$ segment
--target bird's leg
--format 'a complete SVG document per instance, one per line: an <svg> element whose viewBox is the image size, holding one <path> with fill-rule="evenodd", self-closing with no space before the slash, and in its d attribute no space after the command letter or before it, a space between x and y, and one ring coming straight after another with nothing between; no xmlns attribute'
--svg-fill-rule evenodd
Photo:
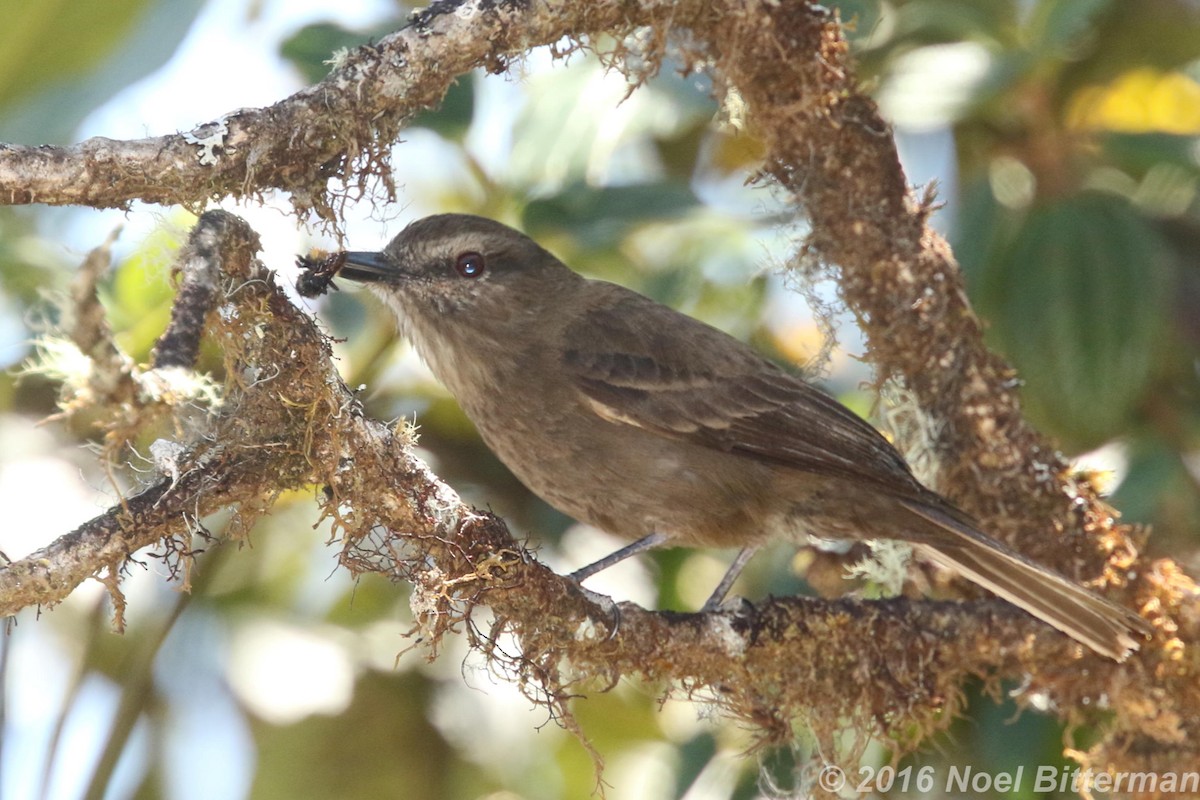
<svg viewBox="0 0 1200 800"><path fill-rule="evenodd" d="M726 573L714 590L700 611L705 612L714 610L722 604L735 581L751 558L755 555L759 548L758 546L752 546L741 549L728 569Z"/></svg>
<svg viewBox="0 0 1200 800"><path fill-rule="evenodd" d="M595 574L633 556L662 544L667 538L664 534L652 533L574 572L570 576L576 583L580 583ZM621 617L619 607L611 598L598 594L580 586L581 590L587 599L606 611L609 615L609 632L605 642L615 637L620 626Z"/></svg>
<svg viewBox="0 0 1200 800"><path fill-rule="evenodd" d="M577 582L582 582L593 575L618 563L628 558L653 548L665 542L667 538L665 534L657 533L652 533L594 562L571 573L570 577Z"/></svg>

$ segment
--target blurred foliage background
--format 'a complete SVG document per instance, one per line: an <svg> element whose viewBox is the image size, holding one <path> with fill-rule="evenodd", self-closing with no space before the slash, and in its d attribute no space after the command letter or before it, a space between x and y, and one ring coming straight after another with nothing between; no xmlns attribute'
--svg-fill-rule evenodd
<svg viewBox="0 0 1200 800"><path fill-rule="evenodd" d="M1195 571L1200 500L1200 202L1200 9L1185 0L915 0L837 3L870 87L893 121L912 181L937 180L945 206L934 220L951 238L992 341L1019 369L1029 415L1069 453L1112 473L1113 501L1127 520L1152 524L1151 553L1176 557ZM589 797L597 787L589 754L500 677L490 675L461 647L428 664L405 637L411 620L405 590L370 576L353 583L335 565L315 516L314 490L285 498L247 542L211 546L198 562L192 594L177 593L151 558L130 570L128 630L116 637L101 587L86 586L50 615L24 614L4 642L0 796L35 798L360 798ZM385 210L365 200L347 226L354 249L377 248L407 220L436 211L478 212L520 226L580 271L623 283L752 341L775 358L810 366L840 398L865 414L871 409L856 331L842 322L838 349L778 269L805 233L768 189L745 186L761 150L736 113L708 98L708 80L668 69L625 101L626 81L581 53L557 65L535 52L508 77L465 75L440 110L421 116L394 151L402 204ZM396 30L411 9L382 0L339 8L258 0L113 0L105 5L0 1L0 141L67 143L87 135L138 136L183 129L243 105L270 102L326 74L329 54ZM181 212L137 206L127 214L32 207L0 210L0 549L15 559L47 543L148 479L144 458L112 476L95 459L99 433L87 419L38 424L54 412L59 384L84 366L69 348L42 345L51 373L24 373L82 254L119 222L128 226L102 293L121 346L142 362L165 323L173 294L166 269L191 219ZM417 415L425 456L469 501L497 510L557 568L570 570L617 544L575 525L528 494L481 445L463 416L392 333L391 320L370 297L346 291L324 299L313 309L337 338L344 377L379 419ZM761 793L760 770L785 789L794 784L791 753L743 757L748 738L688 702L659 702L659 688L624 684L575 704L581 724L607 762L608 798L749 798ZM910 763L997 772L1060 762L1064 732L1053 720L975 695L969 716ZM667 551L600 577L595 588L659 607L697 608L723 570L725 553ZM264 234L266 260L290 278L293 253L322 242L274 210L234 206ZM805 590L786 547L779 558L757 558L739 590L751 597ZM834 300L830 285L804 289L819 305ZM886 742L865 763L887 763Z"/></svg>

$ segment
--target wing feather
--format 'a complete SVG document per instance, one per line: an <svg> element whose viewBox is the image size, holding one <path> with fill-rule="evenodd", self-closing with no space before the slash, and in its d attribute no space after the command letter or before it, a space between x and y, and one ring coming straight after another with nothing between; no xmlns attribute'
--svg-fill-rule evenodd
<svg viewBox="0 0 1200 800"><path fill-rule="evenodd" d="M901 457L873 427L825 393L759 356L751 348L714 328L622 288L608 284L605 302L586 312L565 330L565 339L573 345L565 351L563 366L588 405L605 419L712 448L772 462L801 471L832 475L873 483L905 497L924 494Z"/></svg>

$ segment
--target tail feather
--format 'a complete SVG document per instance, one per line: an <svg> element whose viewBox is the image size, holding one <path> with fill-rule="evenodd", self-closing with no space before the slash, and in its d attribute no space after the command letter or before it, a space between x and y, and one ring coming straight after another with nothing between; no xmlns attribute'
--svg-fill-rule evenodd
<svg viewBox="0 0 1200 800"><path fill-rule="evenodd" d="M1147 621L1131 610L1116 604L1032 561L981 533L954 514L913 502L903 502L907 508L947 533L945 537L931 537L915 544L916 549L931 561L954 571L984 587L1102 655L1120 661L1139 648L1139 638L1148 636L1153 632Z"/></svg>

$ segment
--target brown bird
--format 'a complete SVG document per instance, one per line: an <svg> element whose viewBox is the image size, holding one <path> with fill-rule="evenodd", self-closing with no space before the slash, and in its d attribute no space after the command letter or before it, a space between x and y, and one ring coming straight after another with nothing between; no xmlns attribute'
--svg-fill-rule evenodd
<svg viewBox="0 0 1200 800"><path fill-rule="evenodd" d="M900 454L872 426L814 386L778 367L729 335L618 285L582 278L525 235L492 220L465 215L437 215L413 222L380 252L346 252L340 276L367 284L396 312L401 330L477 427L485 443L529 489L565 514L636 542L574 575L579 581L617 561L660 544L743 548L710 604L721 600L743 564L763 542L783 538L897 539L910 543L917 553L972 580L1103 655L1121 661L1151 629L1142 618L1015 552L982 532L970 516L919 483Z"/></svg>

